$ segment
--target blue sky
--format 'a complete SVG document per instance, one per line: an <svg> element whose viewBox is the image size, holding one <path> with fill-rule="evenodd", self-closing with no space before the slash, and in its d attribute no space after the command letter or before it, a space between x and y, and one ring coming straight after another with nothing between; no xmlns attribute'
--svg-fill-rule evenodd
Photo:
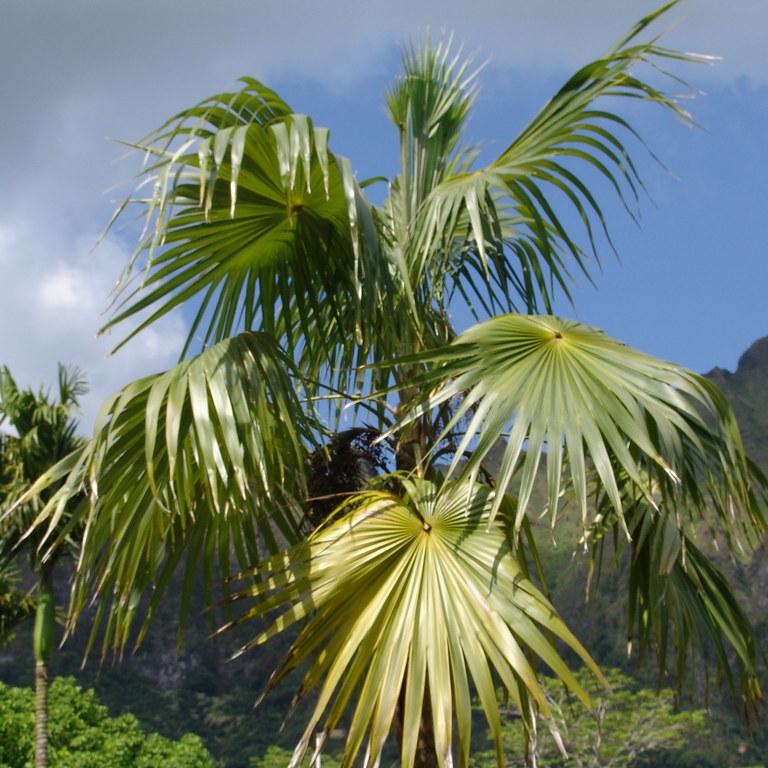
<svg viewBox="0 0 768 768"><path fill-rule="evenodd" d="M108 359L109 340L95 340L112 284L131 248L129 231L112 233L95 252L90 251L119 194L108 188L130 176L136 164L114 162L122 152L108 137L135 139L181 108L232 85L244 73L264 80L296 108L331 128L332 149L351 158L359 177L396 173L396 137L384 114L383 91L398 71L398 45L424 29L448 29L485 68L470 134L489 157L502 149L571 71L600 53L655 3L640 0L589 0L579 4L561 0L519 1L354 3L347 0L203 3L162 0L155 2L1 2L4 20L0 33L4 109L0 127L0 363L8 364L23 385L53 380L56 360L80 364L88 373L94 390L85 404L84 423L91 421L100 399L132 378L173 364L184 333L185 317L175 316ZM717 365L734 369L739 354L756 338L768 333L768 196L765 175L768 164L768 4L760 0L683 0L660 28L676 23L666 42L687 49L724 56L714 67L683 67L678 72L705 92L689 105L703 129L690 129L655 109L631 104L625 111L670 170L659 167L641 146L636 153L650 195L643 202L640 228L613 202L606 206L622 264L605 247L596 289L577 280L574 309L563 301L558 310L644 350L703 372Z"/></svg>

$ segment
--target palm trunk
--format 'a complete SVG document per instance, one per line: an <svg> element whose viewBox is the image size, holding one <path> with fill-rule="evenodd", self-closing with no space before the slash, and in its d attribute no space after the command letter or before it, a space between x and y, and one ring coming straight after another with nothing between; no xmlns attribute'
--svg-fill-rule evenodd
<svg viewBox="0 0 768 768"><path fill-rule="evenodd" d="M35 670L35 768L47 768L48 762L48 663L44 661L36 661Z"/></svg>
<svg viewBox="0 0 768 768"><path fill-rule="evenodd" d="M414 760L414 768L438 768L437 756L435 747L429 686L428 681L426 682L422 714ZM400 692L394 720L394 729L399 748L402 752L403 723L405 700L405 682Z"/></svg>
<svg viewBox="0 0 768 768"><path fill-rule="evenodd" d="M49 680L49 663L52 652L54 636L55 611L53 589L53 563L42 565L37 592L37 605L34 632L35 678L35 768L48 768L48 702Z"/></svg>
<svg viewBox="0 0 768 768"><path fill-rule="evenodd" d="M438 768L437 755L435 745L430 696L428 680L425 687L424 701L422 709L422 713L414 764L414 768Z"/></svg>

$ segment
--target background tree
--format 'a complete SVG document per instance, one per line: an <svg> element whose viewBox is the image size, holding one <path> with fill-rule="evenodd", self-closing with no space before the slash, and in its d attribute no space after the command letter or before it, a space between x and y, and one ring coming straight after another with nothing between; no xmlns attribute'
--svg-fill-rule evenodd
<svg viewBox="0 0 768 768"><path fill-rule="evenodd" d="M80 370L59 365L58 370L57 400L43 390L19 389L7 366L0 368L0 424L7 423L16 433L4 436L2 462L3 475L0 490L0 510L12 508L11 512L0 517L0 563L9 563L11 558L26 552L34 581L35 623L33 637L35 664L35 768L47 766L48 736L47 719L48 671L54 643L55 617L54 575L57 558L67 550L61 546L53 556L43 559L39 548L41 532L26 533L35 517L49 500L55 489L26 494L35 481L63 458L82 445L83 441L75 434L76 426L73 414L78 405L78 398L86 392L85 378ZM66 537L68 545L72 543L74 532L71 528ZM28 494L20 504L14 505L23 495ZM21 603L21 608L29 608L29 603Z"/></svg>
<svg viewBox="0 0 768 768"><path fill-rule="evenodd" d="M400 170L379 207L368 200L347 159L330 151L328 134L259 82L246 78L240 91L218 94L177 115L136 145L148 159L142 189L120 207L141 205L147 222L127 269L107 329L131 319L138 323L119 346L169 312L188 305L195 314L179 366L130 384L105 403L92 440L34 487L65 481L35 522L48 558L77 524L87 528L69 606L70 631L92 598L99 600L91 640L103 629L102 652L141 642L173 572L184 569L179 642L200 564L211 603L216 576L244 570L242 621L262 616L270 622L246 648L300 623L297 639L272 684L305 661L308 668L297 699L316 689L318 700L290 764L298 765L320 729L326 735L342 721L348 725L343 765L350 766L365 742L365 765L377 765L390 730L397 733L403 766L469 765L473 689L496 741L497 765L505 762L495 683L503 683L529 730L550 708L535 669L543 663L587 706L590 695L559 654L567 646L599 678L598 668L529 576L539 563L528 515L546 513L553 527L564 512L579 517L587 541L604 515L592 501L604 493L628 541L627 499L644 499L652 524L687 541L705 519L732 547L753 547L765 532L765 482L747 461L731 410L717 387L689 371L636 352L595 330L549 315L556 292L568 296L573 273L592 273L600 247L610 243L601 206L585 180L601 179L631 211L642 186L628 147L636 132L611 106L624 97L651 103L691 121L677 101L634 70L701 58L667 49L640 35L675 2L644 18L610 50L575 73L498 157L484 166L464 141L477 75L442 42L405 49L402 75L387 95L387 109L400 138ZM685 615L664 609L646 631L658 645L660 670L666 671L668 637L686 637L682 658L722 637L731 652L717 658L744 707L758 700L755 634L728 611L734 597L723 579L712 581L709 608ZM394 474L370 478L324 521L308 488L307 469L332 462L349 427L374 431ZM698 576L680 556L679 578L669 584L663 600L696 592ZM89 488L67 526L58 527L67 505ZM460 309L479 322L461 334L453 321ZM488 457L503 437L499 469L492 480ZM543 509L531 501L538 477L545 487ZM660 567L652 557L638 569Z"/></svg>
<svg viewBox="0 0 768 768"><path fill-rule="evenodd" d="M52 682L50 690L50 766L54 768L154 768L161 765L170 768L213 768L214 762L198 737L188 733L176 741L153 734L144 733L133 715L109 716L106 707L99 702L92 690L82 690L72 678L60 677ZM35 747L31 727L34 717L35 697L31 689L7 687L0 682L0 764L6 768L25 768L31 764Z"/></svg>
<svg viewBox="0 0 768 768"><path fill-rule="evenodd" d="M21 587L19 571L14 564L12 554L4 550L0 560L0 647L12 641L15 635L14 628L35 613L35 602L33 596ZM9 464L10 456L5 445L14 438L4 432L0 432L0 489L5 488L11 481L13 470Z"/></svg>
<svg viewBox="0 0 768 768"><path fill-rule="evenodd" d="M540 722L539 735L532 750L539 765L549 768L632 768L642 756L662 750L676 750L706 734L705 713L700 710L675 711L674 692L668 689L657 691L639 688L632 679L614 670L603 670L611 690L596 684L595 679L581 674L582 682L592 695L595 705L592 710L586 710L571 698L557 681L545 678L543 682L552 716L555 720L568 754L565 758L555 741L548 736L545 722ZM503 731L509 744L522 745L526 740L521 720L512 711L504 719ZM495 754L473 756L472 768L496 765ZM532 761L520 758L508 761L509 766L528 766Z"/></svg>

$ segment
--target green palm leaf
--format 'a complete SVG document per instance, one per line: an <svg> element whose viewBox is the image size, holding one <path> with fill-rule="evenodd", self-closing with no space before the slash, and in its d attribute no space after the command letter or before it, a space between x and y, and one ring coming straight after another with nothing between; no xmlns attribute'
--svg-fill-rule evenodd
<svg viewBox="0 0 768 768"><path fill-rule="evenodd" d="M460 148L459 143L474 100L474 82L478 71L470 72L470 63L451 52L451 39L435 44L428 35L417 48L413 46L404 49L402 57L403 72L396 84L387 94L387 104L390 118L398 129L400 142L401 175L396 180L391 202L397 212L390 220L395 239L402 247L411 237L410 227L424 201L433 189L459 167L466 152Z"/></svg>
<svg viewBox="0 0 768 768"><path fill-rule="evenodd" d="M464 296L489 301L509 312L518 300L528 312L536 312L539 299L550 313L555 285L569 297L570 263L589 276L593 257L596 261L595 231L601 229L610 242L602 207L581 178L586 171L606 180L630 213L642 184L625 140L637 135L625 119L601 103L605 97L635 98L660 105L688 123L692 119L674 98L633 74L633 67L646 63L656 68L668 60L706 61L709 57L681 53L658 46L656 39L638 44L636 37L677 2L672 2L645 17L621 40L602 57L579 69L496 159L483 168L461 167L437 180L415 214L407 257L416 281L427 273L443 282L448 278ZM569 205L583 225L590 249L585 251L557 211L562 201Z"/></svg>
<svg viewBox="0 0 768 768"><path fill-rule="evenodd" d="M626 569L628 577L628 639L630 651L634 637L638 639L641 656L652 646L657 654L660 676L670 673L676 677L679 687L684 683L685 670L695 670L692 657L696 655L704 661L714 658L720 679L725 681L738 704L751 717L762 697L757 669L759 641L749 619L724 575L696 544L697 528L701 528L699 515L694 510L678 507L667 508L660 497L656 510L636 492L623 474L622 495L631 542L619 534L617 516L604 494L598 504L601 519L592 529L591 570L601 571L607 539L613 542L613 560L617 567Z"/></svg>
<svg viewBox="0 0 768 768"><path fill-rule="evenodd" d="M86 526L70 604L70 627L94 595L101 601L92 630L92 642L103 618L108 617L103 637L103 652L112 644L119 651L125 647L142 594L151 593L139 642L174 570L184 562L185 577L181 606L182 620L186 617L199 562L203 563L208 590L213 580L212 569L217 562L224 576L230 573L229 557L236 555L242 567L259 562L266 548L278 551L277 537L295 541L300 520L299 502L303 499L306 447L313 439L314 423L295 393L287 362L269 336L249 332L215 345L201 355L166 372L130 384L104 404L93 438L78 452L56 465L35 484L30 493L66 477L66 481L44 508L35 524L48 530L42 542L52 553L73 525ZM70 499L86 490L86 494L62 529L57 527Z"/></svg>
<svg viewBox="0 0 768 768"><path fill-rule="evenodd" d="M365 363L375 329L394 313L381 311L390 279L389 265L380 251L371 210L355 180L348 160L328 151L328 129L315 128L307 116L295 114L257 81L247 80L241 92L220 94L181 114L135 146L152 159L140 185L152 187L149 197L127 199L118 211L135 202L143 209L146 227L123 279L113 317L103 330L133 318L146 309L151 312L118 346L175 308L191 302L197 312L183 354L201 337L203 345L220 341L244 329L265 331L278 340L312 377Z"/></svg>
<svg viewBox="0 0 768 768"><path fill-rule="evenodd" d="M326 735L338 724L348 707L353 707L342 765L351 766L367 734L365 765L378 765L385 739L392 728L398 705L403 722L401 765L413 766L422 717L430 717L439 766L451 766L455 718L458 766L469 765L472 687L476 692L496 743L499 767L504 761L495 679L500 679L529 725L534 706L547 713L547 704L537 679L533 659L541 660L587 705L590 700L552 644L555 637L574 650L596 675L600 674L589 656L561 621L547 599L527 580L525 568L514 556L505 525L489 523L493 494L488 488L467 483L436 484L425 480L404 481L404 497L377 491L361 494L329 524L315 532L307 542L262 564L260 581L239 596L258 599L239 621L284 611L245 648L263 643L297 622L304 623L283 665L272 678L270 688L301 663L311 658L299 695L318 687L320 696L290 765L298 765L320 721Z"/></svg>
<svg viewBox="0 0 768 768"><path fill-rule="evenodd" d="M738 531L751 543L765 530L765 518L732 413L722 393L708 381L684 368L647 356L578 323L549 316L504 315L472 327L446 348L413 358L433 366L419 383L436 385L421 406L404 417L403 425L455 398L462 398L438 440L451 438L455 431L464 427L447 474L455 474L467 453L471 454L464 469L475 478L485 457L503 436L505 441L498 482L497 508L517 469L520 473L517 527L525 516L541 460L545 456L549 511L554 525L564 475L567 467L582 520L587 528L588 462L592 464L615 510L623 521L623 509L615 467L621 468L640 491L654 504L650 481L658 484L668 502L691 503L700 510L710 503L731 531ZM746 513L734 523L731 512L734 504Z"/></svg>

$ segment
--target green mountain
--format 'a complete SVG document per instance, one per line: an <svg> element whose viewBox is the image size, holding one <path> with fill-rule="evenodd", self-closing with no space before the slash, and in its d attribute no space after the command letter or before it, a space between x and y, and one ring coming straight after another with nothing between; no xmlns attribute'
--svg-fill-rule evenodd
<svg viewBox="0 0 768 768"><path fill-rule="evenodd" d="M768 473L768 335L755 341L739 359L737 369L733 373L717 367L706 375L725 392L737 416L747 454L758 463L764 472ZM751 618L762 632L760 636L765 637L768 630L768 543L764 545L744 567L733 566L733 574L741 588L741 592ZM765 649L768 654L768 642Z"/></svg>

